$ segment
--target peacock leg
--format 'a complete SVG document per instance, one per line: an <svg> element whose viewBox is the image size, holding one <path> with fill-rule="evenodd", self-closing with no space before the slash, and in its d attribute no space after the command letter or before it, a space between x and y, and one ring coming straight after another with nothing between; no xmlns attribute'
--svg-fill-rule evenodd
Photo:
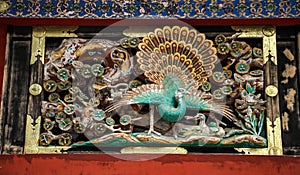
<svg viewBox="0 0 300 175"><path fill-rule="evenodd" d="M151 135L149 134L153 133L157 135L161 135L162 134L154 130L154 105L151 105L150 103L150 126L148 131L148 135Z"/></svg>
<svg viewBox="0 0 300 175"><path fill-rule="evenodd" d="M176 129L175 124L176 123L172 123L172 127L171 125L172 129L172 133L175 140L178 138Z"/></svg>
<svg viewBox="0 0 300 175"><path fill-rule="evenodd" d="M221 124L225 126L227 126L226 123L223 122L219 119L213 114L212 115L211 113L210 118L216 122L217 126L219 126Z"/></svg>

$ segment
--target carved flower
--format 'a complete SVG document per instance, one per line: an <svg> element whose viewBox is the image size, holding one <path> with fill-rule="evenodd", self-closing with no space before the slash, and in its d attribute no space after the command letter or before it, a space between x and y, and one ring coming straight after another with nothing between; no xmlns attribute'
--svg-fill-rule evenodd
<svg viewBox="0 0 300 175"><path fill-rule="evenodd" d="M212 13L218 13L220 9L218 4L216 3L212 3L214 4L210 4L208 8Z"/></svg>
<svg viewBox="0 0 300 175"><path fill-rule="evenodd" d="M122 13L122 7L118 4L114 3L112 6L112 9L114 13L120 13L118 14Z"/></svg>
<svg viewBox="0 0 300 175"><path fill-rule="evenodd" d="M42 8L45 12L49 12L53 11L54 7L55 6L51 3L45 3Z"/></svg>
<svg viewBox="0 0 300 175"><path fill-rule="evenodd" d="M24 11L26 7L24 3L18 2L13 6L13 9L19 12L23 11L23 9Z"/></svg>
<svg viewBox="0 0 300 175"><path fill-rule="evenodd" d="M249 5L248 7L245 3L241 3L237 5L237 10L243 13L247 11L249 9Z"/></svg>
<svg viewBox="0 0 300 175"><path fill-rule="evenodd" d="M90 3L94 3L98 0L84 0L84 2Z"/></svg>
<svg viewBox="0 0 300 175"><path fill-rule="evenodd" d="M235 99L235 106L238 111L242 113L246 113L247 111L247 109L249 106L254 113L259 113L264 110L265 110L265 103L267 102L262 99L261 98L261 94L255 94L256 90L256 89L255 85L253 88L250 84L247 83L246 85L246 89L242 90L241 93L241 99Z"/></svg>
<svg viewBox="0 0 300 175"><path fill-rule="evenodd" d="M204 3L208 1L206 0L194 0L194 2L199 3Z"/></svg>
<svg viewBox="0 0 300 175"><path fill-rule="evenodd" d="M105 4L100 4L99 9L100 12L104 13L108 13L110 11L110 7L109 4L103 3Z"/></svg>
<svg viewBox="0 0 300 175"><path fill-rule="evenodd" d="M152 8L153 10L156 14L160 14L164 11L164 7L163 4L157 3L155 4L154 4Z"/></svg>
<svg viewBox="0 0 300 175"><path fill-rule="evenodd" d="M145 3L143 3L145 2L141 3L140 8L140 13L145 14L151 13L150 12L151 9L150 4Z"/></svg>
<svg viewBox="0 0 300 175"><path fill-rule="evenodd" d="M275 11L277 7L275 3L267 3L265 6L266 11L269 12L274 12Z"/></svg>
<svg viewBox="0 0 300 175"><path fill-rule="evenodd" d="M134 13L138 11L139 9L139 7L135 4L126 4L125 9L126 11L130 13Z"/></svg>
<svg viewBox="0 0 300 175"><path fill-rule="evenodd" d="M82 6L80 4L76 3L74 4L72 4L71 9L73 11L77 13L78 13L82 10Z"/></svg>
<svg viewBox="0 0 300 175"><path fill-rule="evenodd" d="M294 6L294 8L299 14L300 10L300 2L296 2Z"/></svg>
<svg viewBox="0 0 300 175"><path fill-rule="evenodd" d="M189 13L193 10L193 6L190 4L184 4L181 6L181 10L185 13Z"/></svg>
<svg viewBox="0 0 300 175"><path fill-rule="evenodd" d="M178 4L173 2L174 3L170 3L167 8L169 14L173 15L177 13L178 11Z"/></svg>
<svg viewBox="0 0 300 175"><path fill-rule="evenodd" d="M223 5L222 10L225 12L223 13L229 14L227 13L232 13L234 10L234 5L231 3L227 3Z"/></svg>

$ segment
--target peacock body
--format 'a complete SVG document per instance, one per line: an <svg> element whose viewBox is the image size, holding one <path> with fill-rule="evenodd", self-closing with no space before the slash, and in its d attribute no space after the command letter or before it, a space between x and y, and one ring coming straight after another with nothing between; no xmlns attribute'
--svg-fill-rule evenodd
<svg viewBox="0 0 300 175"><path fill-rule="evenodd" d="M232 114L228 107L217 102L213 99L206 97L205 93L199 90L201 86L211 75L217 61L216 51L211 40L206 39L204 34L198 33L196 30L185 27L174 26L174 27L165 26L164 28L160 28L148 34L148 36L143 38L142 42L138 46L139 50L136 55L139 68L143 71L145 75L153 84L145 84L133 89L125 94L124 97L105 111L109 112L121 106L131 104L146 104L157 105L160 116L165 120L172 122L176 122L182 119L186 113L187 109L193 109L203 111L213 111L222 114L231 120Z"/></svg>

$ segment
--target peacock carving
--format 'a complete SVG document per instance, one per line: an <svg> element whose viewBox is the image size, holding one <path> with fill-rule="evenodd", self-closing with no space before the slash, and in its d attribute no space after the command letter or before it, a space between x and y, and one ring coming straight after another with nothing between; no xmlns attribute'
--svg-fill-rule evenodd
<svg viewBox="0 0 300 175"><path fill-rule="evenodd" d="M204 145L216 147L265 147L267 143L265 138L260 135L264 134L266 102L263 95L264 87L263 52L259 43L246 42L239 38L240 33L234 33L230 36L226 36L221 33L215 36L214 41L207 39L205 34L201 33L194 29L183 26L164 26L142 36L122 36L116 40L97 38L89 40L80 38L64 39L58 49L46 51L44 71L44 99L42 103L43 124L39 140L41 146L57 145L64 146L71 145L75 147L84 146L118 147L129 146L168 146L172 145L191 146L199 146Z"/></svg>
<svg viewBox="0 0 300 175"><path fill-rule="evenodd" d="M132 104L150 104L150 106L156 105L160 116L165 120L174 124L176 122L182 119L186 114L187 110L210 111L220 114L231 120L234 116L229 107L209 96L201 89L202 84L207 81L212 74L217 60L216 51L211 40L206 39L204 34L198 33L196 30L185 27L173 26L175 27L164 26L166 27L156 29L155 31L148 34L148 36L143 38L142 42L138 45L137 60L140 69L144 74L152 83L139 86L129 91L117 102L108 108L105 112L110 112L122 106ZM148 133L159 133L154 131L153 122L153 107L150 113L150 128ZM173 133L175 137L177 133Z"/></svg>

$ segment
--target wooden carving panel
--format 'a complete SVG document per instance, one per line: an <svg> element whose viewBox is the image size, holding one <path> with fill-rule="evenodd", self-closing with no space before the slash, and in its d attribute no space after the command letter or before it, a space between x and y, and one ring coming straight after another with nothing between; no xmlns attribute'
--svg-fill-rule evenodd
<svg viewBox="0 0 300 175"><path fill-rule="evenodd" d="M279 108L277 71L276 34L274 27L233 27L234 30L226 28L226 33L220 29L211 30L207 28L196 30L180 26L156 26L158 27L141 31L141 35L132 28L121 27L117 30L101 33L90 33L91 28L63 27L34 27L31 40L31 58L22 66L30 68L27 74L19 75L25 79L21 96L23 102L20 109L23 117L10 117L10 119L20 118L20 123L27 116L25 142L18 142L21 150L24 143L24 153L65 153L69 151L83 151L92 150L96 147L114 147L118 149L130 146L183 146L190 152L236 152L235 148L246 153L259 154L282 154ZM180 107L183 99L186 106L181 114L175 112ZM6 97L3 104L14 101ZM13 79L12 79L5 86L8 90ZM16 68L10 64L8 72ZM4 137L10 137L9 132L4 132ZM3 114L8 114L7 108L3 108ZM126 152L133 148L127 148L122 151ZM171 31L170 38L166 31ZM172 71L168 66L175 67ZM159 32L165 32L164 36Z"/></svg>
<svg viewBox="0 0 300 175"><path fill-rule="evenodd" d="M234 28L243 33L219 34L208 33L208 37L212 37L213 41L207 40L212 46L211 53L202 48L197 46L199 52L205 61L204 54L213 54L206 57L212 59L211 63L215 64L216 59L221 59L221 70L214 69L215 65L211 69L206 68L208 78L201 79L191 76L189 81L193 82L189 86L185 79L181 79L183 87L194 89L198 98L187 103L198 103L198 99L211 101L217 105L214 101L225 99L227 107L227 119L212 118L209 113L200 113L194 116L189 112L175 120L157 113L152 120L151 113L157 109L150 105L150 107L142 102L134 102L134 106L124 108L116 113L112 111L123 106L122 96L135 97L130 95L131 91L140 94L138 98L150 98L150 104L161 103L154 100L156 93L162 93L161 98L165 98L168 94L154 85L162 82L148 76L148 69L138 66L144 64L143 56L145 52L143 44L147 44L147 37L135 37L127 38L123 36L116 41L99 39L87 40L83 38L61 40L62 44L56 49L44 50L43 45L39 45L31 60L34 66L39 59L44 63L43 81L32 79L31 83L37 83L42 85L44 90L40 97L42 97L42 109L41 118L29 117L27 135L33 139L39 138L35 146L31 147L32 139L27 139L25 152L29 153L42 152L64 152L71 145L79 150L83 146L117 146L115 147L156 145L165 146L190 146L203 145L217 147L229 146L234 147L241 147L240 151L251 152L258 154L280 154L280 132L278 132L278 117L276 116L277 98L271 86L277 87L276 82L272 77L266 76L268 100L275 106L264 111L266 103L263 99L264 91L263 68L265 63L267 71L272 71L277 63L276 52L269 43L274 43L275 30L271 27L259 28ZM167 40L161 44L180 42L190 42L188 38L190 34L195 38L196 31L178 27L162 27L154 32L160 40L159 31L165 32L170 29L170 32L177 30L181 32L186 31L188 35L186 40L171 33L172 40ZM36 30L35 39L41 43L45 41L44 37L60 36L48 34L54 29L48 28L43 30ZM192 60L190 52L176 50L170 54L176 56L177 52ZM248 44L249 38L256 38L252 46ZM166 73L158 76L163 77L169 77L167 68ZM37 126L32 125L32 121L41 121ZM156 46L150 33L146 34ZM251 148L247 149L242 147L254 147L263 147L256 149ZM193 123L187 120L194 119L197 123ZM177 120L181 120L176 125L172 123ZM267 141L259 135L266 135ZM199 38L201 42L206 42L204 38ZM216 110L209 106L206 110ZM198 37L205 37L205 34L199 34ZM233 84L225 84L225 79L227 83L233 81ZM185 101L195 97L189 96ZM272 133L277 135L275 141ZM181 77L178 73L171 74ZM150 97L143 94L151 93ZM173 125L180 128L172 129ZM247 37L247 43L242 39ZM196 45L196 39L191 46ZM163 109L158 106L158 111ZM159 120L159 115L164 118ZM199 63L191 61L195 65ZM195 74L201 75L201 71ZM188 63L183 60L182 64ZM45 55L38 55L45 52ZM137 53L137 58L133 56ZM193 67L192 71L197 71ZM165 88L169 84L164 84ZM220 127L225 125L230 127ZM175 64L170 62L166 64ZM94 81L91 77L95 77Z"/></svg>

